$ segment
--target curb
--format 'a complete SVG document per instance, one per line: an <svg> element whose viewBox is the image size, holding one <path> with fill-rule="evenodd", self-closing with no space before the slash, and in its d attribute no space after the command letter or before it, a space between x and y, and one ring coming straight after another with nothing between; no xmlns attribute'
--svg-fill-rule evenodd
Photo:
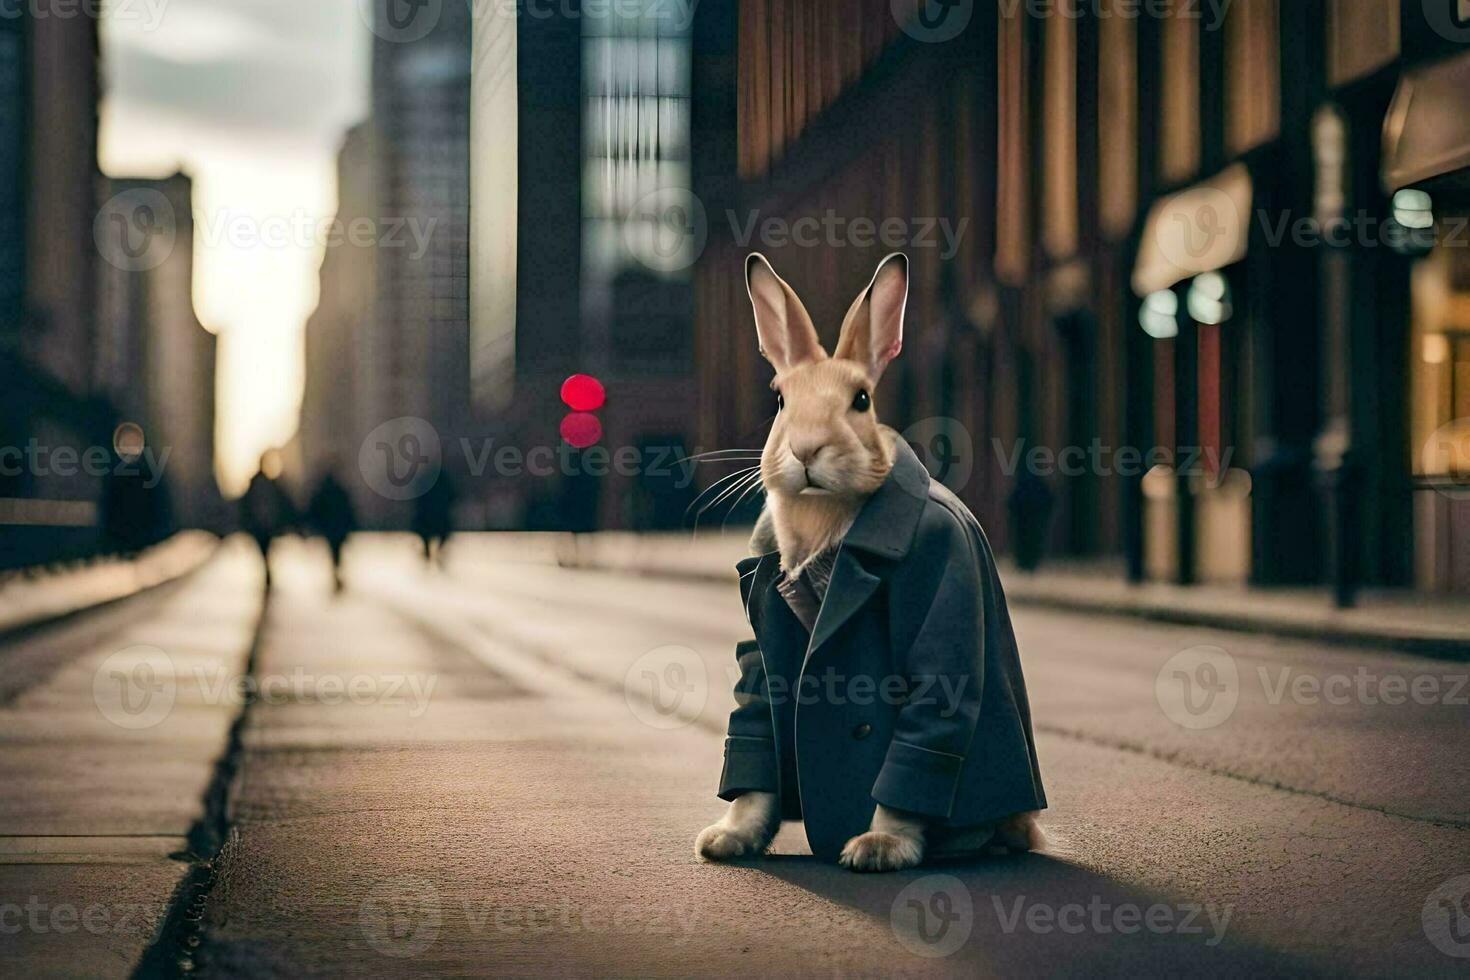
<svg viewBox="0 0 1470 980"><path fill-rule="evenodd" d="M1113 616L1174 625L1196 626L1233 632L1322 642L1334 645L1367 648L1455 662L1470 662L1470 633L1463 637L1378 631L1327 622L1302 621L1266 616L1242 618L1237 615L1151 603L1131 603L1031 593L1012 587L1005 593L1009 605ZM706 570L672 571L654 567L635 567L604 563L585 562L560 566L570 569L632 575L654 579L696 581L733 585L736 580L733 569L727 574Z"/></svg>
<svg viewBox="0 0 1470 980"><path fill-rule="evenodd" d="M184 581L204 567L214 558L223 539L216 538L212 545L196 559L176 569L166 569L162 573L148 578L132 587L98 599L83 602L71 607L46 610L28 618L19 618L9 622L0 622L0 643L10 642L70 621L84 615L113 607L126 601ZM153 548L165 547L172 538ZM141 558L132 560L137 563L146 559Z"/></svg>
<svg viewBox="0 0 1470 980"><path fill-rule="evenodd" d="M1198 626L1226 631L1302 640L1313 640L1335 645L1372 649L1458 662L1470 661L1470 638L1379 632L1328 623L1305 622L1273 617L1247 618L1201 610L1146 604L1137 605L1050 596L1007 593L1011 605L1132 618L1171 625Z"/></svg>

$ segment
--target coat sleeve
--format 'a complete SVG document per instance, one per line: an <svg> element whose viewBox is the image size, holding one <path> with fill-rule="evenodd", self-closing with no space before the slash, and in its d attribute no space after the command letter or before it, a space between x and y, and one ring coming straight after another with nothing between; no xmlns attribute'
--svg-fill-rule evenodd
<svg viewBox="0 0 1470 980"><path fill-rule="evenodd" d="M979 563L982 557L968 530L954 515L942 511L937 520L927 521L909 558L918 580L900 601L916 603L913 615L921 617L911 645L897 663L909 682L908 697L898 712L893 739L872 791L872 797L883 806L944 819L951 813L963 767L976 729L982 695L984 626Z"/></svg>
<svg viewBox="0 0 1470 980"><path fill-rule="evenodd" d="M734 692L737 706L730 715L725 751L725 761L718 794L722 799L731 800L748 791L779 792L780 785L768 685L761 652L755 639L737 643L736 655L741 675Z"/></svg>

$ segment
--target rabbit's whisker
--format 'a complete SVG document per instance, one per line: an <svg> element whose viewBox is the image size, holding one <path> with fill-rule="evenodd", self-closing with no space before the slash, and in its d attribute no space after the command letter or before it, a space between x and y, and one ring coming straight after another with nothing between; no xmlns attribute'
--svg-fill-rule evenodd
<svg viewBox="0 0 1470 980"><path fill-rule="evenodd" d="M753 468L744 473L742 479L732 483L727 487L716 497L700 510L700 515L719 504L721 500L725 499L746 486L752 480L758 480L760 476L758 468Z"/></svg>
<svg viewBox="0 0 1470 980"><path fill-rule="evenodd" d="M730 518L735 513L746 498L753 491L765 492L763 484L759 479L749 484L746 488L735 501L728 510L725 518L721 525L723 531Z"/></svg>
<svg viewBox="0 0 1470 980"><path fill-rule="evenodd" d="M752 466L726 475L717 480L698 494L686 509L683 516L687 519L689 512L693 510L707 494L715 493L724 485L732 481L737 481L751 473L760 471L758 466Z"/></svg>
<svg viewBox="0 0 1470 980"><path fill-rule="evenodd" d="M699 520L705 513L717 506L720 502L733 494L746 488L753 482L759 483L760 475L758 471L752 472L747 472L742 479L733 483L707 504L695 515L694 529L697 533Z"/></svg>
<svg viewBox="0 0 1470 980"><path fill-rule="evenodd" d="M675 462L712 459L717 457L724 458L759 458L762 450L756 449L748 449L737 448L733 449L725 449L695 454L681 458Z"/></svg>

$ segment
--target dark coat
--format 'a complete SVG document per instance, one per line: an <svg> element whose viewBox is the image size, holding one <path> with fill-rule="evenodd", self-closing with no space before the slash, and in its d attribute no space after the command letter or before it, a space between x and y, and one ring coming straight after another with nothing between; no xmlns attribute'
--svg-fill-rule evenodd
<svg viewBox="0 0 1470 980"><path fill-rule="evenodd" d="M865 504L840 546L826 599L810 636L775 587L780 571L776 552L739 562L742 599L757 639L736 646L741 675L730 720L719 795L728 801L751 789L781 794L783 818L802 819L814 855L834 861L847 841L868 829L876 804L932 817L939 841L966 828L1046 806L1034 747L1027 696L1012 628L992 553L976 519L958 499L929 475L907 444L898 440L895 466L880 490Z"/></svg>

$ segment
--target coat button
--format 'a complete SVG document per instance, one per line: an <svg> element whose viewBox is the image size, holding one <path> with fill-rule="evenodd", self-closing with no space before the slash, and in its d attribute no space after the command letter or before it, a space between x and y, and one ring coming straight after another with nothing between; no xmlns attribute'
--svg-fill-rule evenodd
<svg viewBox="0 0 1470 980"><path fill-rule="evenodd" d="M866 722L855 727L852 734L855 739L863 739L869 736L872 732L872 726Z"/></svg>

